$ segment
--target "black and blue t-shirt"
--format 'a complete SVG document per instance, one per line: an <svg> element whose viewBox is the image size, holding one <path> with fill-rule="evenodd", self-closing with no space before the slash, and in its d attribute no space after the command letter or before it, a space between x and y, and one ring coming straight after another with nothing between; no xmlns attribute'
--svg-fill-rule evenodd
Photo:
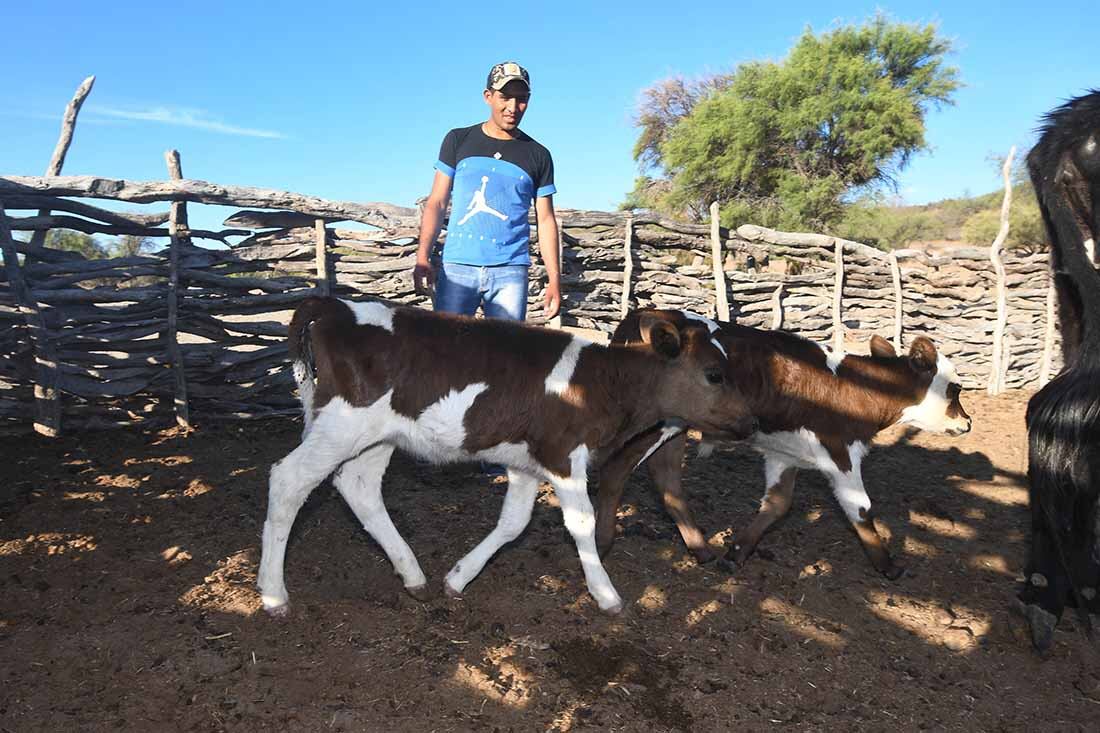
<svg viewBox="0 0 1100 733"><path fill-rule="evenodd" d="M470 127L453 129L445 136L435 168L452 179L451 211L443 257L444 262L474 265L530 265L528 212L534 199L555 194L552 156L546 148L522 132L513 140L500 140L487 136L478 123Z"/></svg>

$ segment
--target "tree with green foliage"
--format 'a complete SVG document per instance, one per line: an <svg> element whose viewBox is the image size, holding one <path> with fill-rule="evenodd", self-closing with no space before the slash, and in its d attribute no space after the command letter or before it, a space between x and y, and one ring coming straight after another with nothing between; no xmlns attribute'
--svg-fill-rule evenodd
<svg viewBox="0 0 1100 733"><path fill-rule="evenodd" d="M45 242L47 248L77 252L87 259L101 259L108 256L108 250L98 242L94 236L73 230L63 229L53 229L48 232Z"/></svg>
<svg viewBox="0 0 1100 733"><path fill-rule="evenodd" d="M641 164L659 175L640 177L629 202L701 220L711 201L721 201L726 226L749 222L789 229L825 229L842 218L845 198L858 191L894 186L896 176L916 153L926 148L924 117L930 105L952 104L952 94L959 86L957 69L944 64L952 42L938 35L934 26L891 22L882 14L861 25L841 27L819 35L807 29L783 62L746 62L732 73L693 83L676 80L661 82L645 92L637 122L643 128L633 154Z"/></svg>

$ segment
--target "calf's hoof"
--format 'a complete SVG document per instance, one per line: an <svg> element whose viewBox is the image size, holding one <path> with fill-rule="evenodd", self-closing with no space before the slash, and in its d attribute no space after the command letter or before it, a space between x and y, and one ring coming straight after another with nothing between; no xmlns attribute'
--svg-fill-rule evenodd
<svg viewBox="0 0 1100 733"><path fill-rule="evenodd" d="M692 549L690 550L698 565L703 565L715 561L717 556L712 550L704 546L704 547Z"/></svg>
<svg viewBox="0 0 1100 733"><path fill-rule="evenodd" d="M282 603L284 604L269 607L265 605L264 610L269 617L277 619L286 618L289 614L290 608L289 603Z"/></svg>
<svg viewBox="0 0 1100 733"><path fill-rule="evenodd" d="M618 616L622 614L623 609L623 605L621 601L619 601L605 608L600 609L603 614L610 616Z"/></svg>
<svg viewBox="0 0 1100 733"><path fill-rule="evenodd" d="M416 586L407 586L406 590L411 597L420 602L427 602L431 599L432 595L426 584Z"/></svg>
<svg viewBox="0 0 1100 733"><path fill-rule="evenodd" d="M906 567L902 565L894 563L892 563L884 569L881 570L882 574L890 581L895 581L901 578L906 573Z"/></svg>
<svg viewBox="0 0 1100 733"><path fill-rule="evenodd" d="M448 598L456 600L462 600L462 591L454 588L450 583L445 581L443 585L444 593Z"/></svg>

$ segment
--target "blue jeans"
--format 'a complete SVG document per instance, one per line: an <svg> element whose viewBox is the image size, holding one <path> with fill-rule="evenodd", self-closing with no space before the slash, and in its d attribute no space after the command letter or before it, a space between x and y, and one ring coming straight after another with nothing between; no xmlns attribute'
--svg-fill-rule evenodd
<svg viewBox="0 0 1100 733"><path fill-rule="evenodd" d="M525 320L528 295L528 267L523 265L479 266L444 262L439 268L435 285L434 310L463 315L474 315L480 305L486 317L521 321Z"/></svg>

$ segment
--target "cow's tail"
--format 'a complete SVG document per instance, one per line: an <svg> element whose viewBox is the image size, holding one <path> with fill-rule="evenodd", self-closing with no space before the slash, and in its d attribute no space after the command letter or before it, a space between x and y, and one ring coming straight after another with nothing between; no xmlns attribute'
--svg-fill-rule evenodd
<svg viewBox="0 0 1100 733"><path fill-rule="evenodd" d="M302 436L307 435L312 426L314 415L313 407L316 375L316 363L312 333L312 326L319 321L337 324L346 321L348 326L354 326L354 314L340 299L311 296L303 301L295 311L288 329L288 351L292 366L292 371L302 405L305 425Z"/></svg>

